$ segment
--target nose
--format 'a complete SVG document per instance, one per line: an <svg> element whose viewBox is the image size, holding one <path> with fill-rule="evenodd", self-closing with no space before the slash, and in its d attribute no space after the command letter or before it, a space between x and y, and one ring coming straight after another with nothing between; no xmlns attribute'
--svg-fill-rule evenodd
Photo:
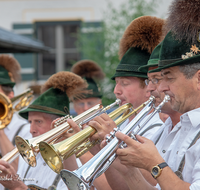
<svg viewBox="0 0 200 190"><path fill-rule="evenodd" d="M150 93L152 96L152 92L156 90L157 88L157 86L150 81L148 85L147 86L147 93Z"/></svg>
<svg viewBox="0 0 200 190"><path fill-rule="evenodd" d="M90 108L87 102L85 103L84 104L84 111L86 111L86 110L90 109Z"/></svg>
<svg viewBox="0 0 200 190"><path fill-rule="evenodd" d="M32 135L33 137L37 132L37 131L34 124L32 122L30 125L30 132Z"/></svg>
<svg viewBox="0 0 200 190"><path fill-rule="evenodd" d="M117 95L121 95L122 93L122 91L119 84L116 84L114 90L114 94Z"/></svg>
<svg viewBox="0 0 200 190"><path fill-rule="evenodd" d="M161 81L158 86L158 91L160 92L164 92L169 91L169 86L166 80L164 79L162 80Z"/></svg>

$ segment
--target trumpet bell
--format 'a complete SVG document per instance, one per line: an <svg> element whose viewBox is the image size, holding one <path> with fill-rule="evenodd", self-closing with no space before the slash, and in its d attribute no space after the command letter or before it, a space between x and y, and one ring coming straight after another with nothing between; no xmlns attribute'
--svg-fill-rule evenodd
<svg viewBox="0 0 200 190"><path fill-rule="evenodd" d="M30 142L28 141L30 140L25 140L19 136L16 136L15 139L16 145L18 149L19 152L23 158L26 162L27 163L31 166L34 167L36 166L36 155L34 149L33 151L33 147L32 147Z"/></svg>
<svg viewBox="0 0 200 190"><path fill-rule="evenodd" d="M77 190L90 190L90 188L92 184L92 181L89 186L88 183L84 181L84 179L80 174L79 176L73 172L66 170L62 170L60 173L61 177L63 180L66 185L67 183L67 187L70 189Z"/></svg>

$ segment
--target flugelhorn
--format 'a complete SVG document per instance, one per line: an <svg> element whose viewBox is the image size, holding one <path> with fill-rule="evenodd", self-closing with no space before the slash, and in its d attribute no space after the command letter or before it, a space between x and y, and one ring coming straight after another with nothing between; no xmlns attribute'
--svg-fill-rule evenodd
<svg viewBox="0 0 200 190"><path fill-rule="evenodd" d="M67 170L61 170L60 174L63 180L69 189L78 190L86 189L89 190L94 180L103 173L107 170L107 169L113 162L116 158L116 153L115 153L119 146L121 145L119 141L115 136L110 142L108 140L108 144L91 159L85 164L76 170L72 172ZM153 101L149 101L146 105L136 116L121 132L127 135L129 135L133 138L135 138L135 136L148 122L162 107L166 101L167 102L170 98L167 94L164 99L159 106L154 109L154 110L147 118L141 126L139 125L142 120L146 117L148 113L152 110L153 106ZM119 129L114 130L118 132Z"/></svg>
<svg viewBox="0 0 200 190"><path fill-rule="evenodd" d="M17 135L15 138L15 143L19 151L19 152L23 158L30 166L35 167L36 165L36 157L39 151L39 142L44 141L48 143L53 143L57 140L66 132L71 129L70 125L65 121L68 116L66 116L66 117L60 120L61 121L59 126L55 126L55 128L37 137L31 138L33 139L26 140ZM99 104L80 114L74 118L72 120L78 124L82 124L86 123L93 118L98 115L105 112L121 102L118 98L115 102L109 105L104 108L101 104Z"/></svg>
<svg viewBox="0 0 200 190"><path fill-rule="evenodd" d="M92 127L88 126L88 127L63 141L53 145L49 145L48 143L44 142L40 142L39 144L40 152L44 160L49 166L52 170L58 173L63 169L63 161L69 157L73 154L75 154L80 150L79 146L82 146L82 142L83 143L89 139L96 131L97 130ZM139 110L145 106L145 104L143 104L137 108L133 109L132 105L128 103L121 106L109 114L108 114L110 118L114 120L114 119L118 118L115 121L116 125L119 125L129 117L134 114L136 114ZM122 115L122 116L119 115L123 114Z"/></svg>
<svg viewBox="0 0 200 190"><path fill-rule="evenodd" d="M26 91L21 94L10 99L5 95L2 93L0 93L0 129L3 129L11 122L14 112L18 111L27 106L28 106L33 98L33 91L31 89L27 89ZM19 101L15 107L14 107L13 103L15 103L18 99Z"/></svg>

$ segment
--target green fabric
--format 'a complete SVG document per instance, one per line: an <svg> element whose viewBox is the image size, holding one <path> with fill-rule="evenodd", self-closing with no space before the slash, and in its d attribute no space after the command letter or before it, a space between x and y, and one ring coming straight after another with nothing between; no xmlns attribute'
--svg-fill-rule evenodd
<svg viewBox="0 0 200 190"><path fill-rule="evenodd" d="M182 59L182 55L185 55L190 52L190 49L194 44L185 43L187 42L184 40L180 41L175 39L175 36L171 33L173 32L169 32L166 36L162 43L163 43L160 52L160 58L158 66L158 68L150 71L150 73L155 72L161 71L163 69L176 66L189 64L196 63L200 62L200 55L195 55L192 57L184 59ZM200 43L197 43L196 46L199 47L200 47Z"/></svg>
<svg viewBox="0 0 200 190"><path fill-rule="evenodd" d="M116 72L112 78L110 79L115 80L115 77L124 77L129 76L136 77L147 78L147 73L138 71L138 68L144 65L146 65L149 59L150 55L146 50L140 50L142 49L138 47L131 47L125 54L122 58L118 66L117 67Z"/></svg>
<svg viewBox="0 0 200 190"><path fill-rule="evenodd" d="M91 78L89 78L85 77L85 81L86 80L88 84L88 88L86 89L91 90L92 90L92 94L84 94L84 98L89 98L93 97L102 98L102 94L101 90L97 85L97 83Z"/></svg>
<svg viewBox="0 0 200 190"><path fill-rule="evenodd" d="M144 72L146 72L147 73L149 68L152 67L158 66L159 58L160 51L162 43L162 42L156 46L151 55L147 65L146 65L139 67L139 71Z"/></svg>
<svg viewBox="0 0 200 190"><path fill-rule="evenodd" d="M11 81L9 76L8 73L8 72L4 67L0 66L0 85L5 85L9 86L14 87L15 83Z"/></svg>
<svg viewBox="0 0 200 190"><path fill-rule="evenodd" d="M69 99L65 92L64 92L59 89L50 88L37 98L32 104L28 106L28 108L19 112L19 115L24 118L27 119L28 119L28 112L33 111L37 112L41 112L51 114L55 114L59 116L67 116L65 115L69 114Z"/></svg>

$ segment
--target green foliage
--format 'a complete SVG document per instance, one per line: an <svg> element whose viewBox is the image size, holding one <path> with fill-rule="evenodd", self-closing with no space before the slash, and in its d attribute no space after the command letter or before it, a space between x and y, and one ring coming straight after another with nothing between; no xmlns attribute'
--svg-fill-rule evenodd
<svg viewBox="0 0 200 190"><path fill-rule="evenodd" d="M104 11L104 17L102 23L83 23L80 31L78 37L78 41L77 45L81 53L82 59L90 59L95 61L101 66L104 71L106 75L106 79L100 84L103 91L104 96L103 100L103 104L107 105L115 100L115 96L113 93L115 82L110 79L114 74L119 61L118 55L119 45L120 40L126 28L135 18L145 15L151 15L156 12L156 7L158 7L159 0L124 0L124 3L117 9L111 1L108 1L107 6L107 10Z"/></svg>

